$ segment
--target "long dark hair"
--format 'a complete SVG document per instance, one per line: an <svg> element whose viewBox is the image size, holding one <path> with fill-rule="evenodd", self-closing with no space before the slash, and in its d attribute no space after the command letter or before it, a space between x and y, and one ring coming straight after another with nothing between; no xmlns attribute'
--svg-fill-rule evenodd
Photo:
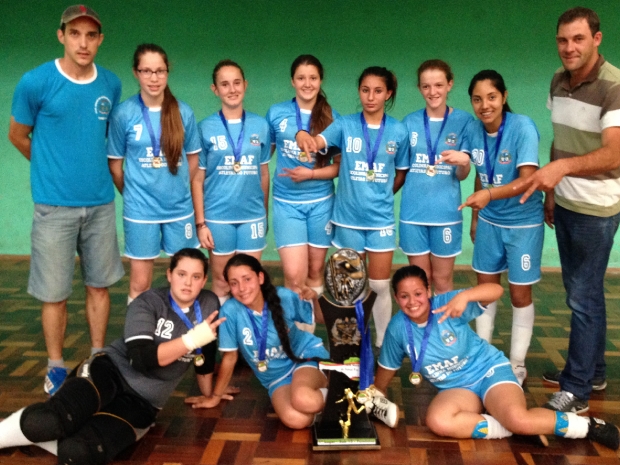
<svg viewBox="0 0 620 465"><path fill-rule="evenodd" d="M372 66L363 70L363 71L358 80L358 90L360 87L365 77L370 76L376 76L382 79L386 86L387 90L393 92L385 104L385 110L391 109L394 105L398 86L397 79L393 72L384 67Z"/></svg>
<svg viewBox="0 0 620 465"><path fill-rule="evenodd" d="M391 283L394 294L397 294L398 285L401 281L407 278L417 278L421 280L425 288L429 289L429 284L427 276L423 269L415 265L409 265L402 267L396 271L392 278Z"/></svg>
<svg viewBox="0 0 620 465"><path fill-rule="evenodd" d="M261 290L263 297L272 316L276 330L284 351L291 360L299 363L307 361L296 356L293 352L288 334L289 329L284 319L282 306L276 288L272 283L268 273L262 266L258 259L246 254L240 253L232 257L226 264L223 273L224 277L228 282L228 274L231 267L246 266L258 275L262 272L265 280L261 286Z"/></svg>
<svg viewBox="0 0 620 465"><path fill-rule="evenodd" d="M164 97L161 110L161 117L160 121L161 129L161 147L166 158L168 169L173 175L177 174L178 168L178 163L183 151L184 133L184 129L178 102L167 85L164 91ZM141 56L149 52L157 53L161 56L166 66L169 71L169 63L167 55L163 48L155 44L146 44L138 45L134 53L133 60L133 69L137 72L139 67Z"/></svg>
<svg viewBox="0 0 620 465"><path fill-rule="evenodd" d="M496 88L503 96L505 95L507 90L503 77L497 71L493 70L482 70L475 75L471 80L468 90L468 93L471 99L474 87L478 82L482 81L487 80L491 81L492 86ZM507 100L507 98L503 106L503 112L512 112Z"/></svg>
<svg viewBox="0 0 620 465"><path fill-rule="evenodd" d="M327 96L321 86L317 98L311 113L310 134L315 135L319 134L333 122L332 109L327 100ZM322 81L325 73L322 64L315 56L309 54L305 54L297 57L293 62L290 69L291 79L293 79L298 67L304 65L313 65L317 70ZM326 166L331 155L325 155L317 154L316 159L315 168L320 168Z"/></svg>
<svg viewBox="0 0 620 465"><path fill-rule="evenodd" d="M201 250L194 248L184 248L175 253L171 258L169 268L172 272L177 266L179 261L183 258L189 258L193 259L198 260L203 264L204 275L207 276L208 272L208 259Z"/></svg>

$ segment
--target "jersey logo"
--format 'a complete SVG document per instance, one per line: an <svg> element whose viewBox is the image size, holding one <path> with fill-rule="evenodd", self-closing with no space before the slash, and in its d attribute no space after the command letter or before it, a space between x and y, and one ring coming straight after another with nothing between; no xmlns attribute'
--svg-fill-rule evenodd
<svg viewBox="0 0 620 465"><path fill-rule="evenodd" d="M410 145L413 147L415 147L417 144L418 133L416 132L412 132L411 135L410 141Z"/></svg>
<svg viewBox="0 0 620 465"><path fill-rule="evenodd" d="M96 114L99 120L107 120L109 114L112 108L112 103L110 99L105 96L101 96L96 100L94 108Z"/></svg>
<svg viewBox="0 0 620 465"><path fill-rule="evenodd" d="M353 317L337 318L331 330L331 334L334 346L343 345L359 345L361 341L361 336L357 326L357 320Z"/></svg>
<svg viewBox="0 0 620 465"><path fill-rule="evenodd" d="M449 133L446 138L445 140L445 144L449 146L456 146L458 138L458 135L455 133Z"/></svg>
<svg viewBox="0 0 620 465"><path fill-rule="evenodd" d="M457 340L457 339L454 333L449 330L445 329L441 332L441 338L444 345L449 346L453 345Z"/></svg>
<svg viewBox="0 0 620 465"><path fill-rule="evenodd" d="M288 119L284 118L279 125L280 131L281 132L285 132L287 125Z"/></svg>
<svg viewBox="0 0 620 465"><path fill-rule="evenodd" d="M251 145L256 146L260 146L260 139L258 134L252 134L250 137L250 141Z"/></svg>
<svg viewBox="0 0 620 465"><path fill-rule="evenodd" d="M386 152L391 155L395 154L396 150L396 142L394 141L388 141L386 145Z"/></svg>
<svg viewBox="0 0 620 465"><path fill-rule="evenodd" d="M512 159L512 157L509 151L505 149L504 151L503 149L499 156L499 160L498 160L500 164L507 164L511 163Z"/></svg>

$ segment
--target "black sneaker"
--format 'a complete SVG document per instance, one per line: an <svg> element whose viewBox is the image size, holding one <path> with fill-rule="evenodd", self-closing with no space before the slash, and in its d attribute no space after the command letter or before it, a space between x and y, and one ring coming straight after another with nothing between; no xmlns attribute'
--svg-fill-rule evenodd
<svg viewBox="0 0 620 465"><path fill-rule="evenodd" d="M588 430L587 438L594 442L599 443L611 449L616 450L620 447L620 433L617 427L598 418L590 417L590 422Z"/></svg>
<svg viewBox="0 0 620 465"><path fill-rule="evenodd" d="M550 371L544 372L542 377L545 382L556 385L559 385L559 380L561 372L559 369L554 371ZM605 378L594 378L592 381L592 391L600 391L605 389L607 385Z"/></svg>
<svg viewBox="0 0 620 465"><path fill-rule="evenodd" d="M570 412L578 414L588 411L589 406L587 401L581 400L568 391L559 391L554 393L549 401L543 405L543 408L561 412Z"/></svg>

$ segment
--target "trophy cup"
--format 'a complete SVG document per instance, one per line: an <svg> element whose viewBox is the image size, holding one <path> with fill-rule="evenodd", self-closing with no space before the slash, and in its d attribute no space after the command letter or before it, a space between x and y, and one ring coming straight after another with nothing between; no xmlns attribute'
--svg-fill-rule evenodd
<svg viewBox="0 0 620 465"><path fill-rule="evenodd" d="M319 363L319 368L328 374L329 384L325 407L313 428L313 450L339 450L380 449L380 444L374 426L368 416L364 404L368 399L368 388L372 383L374 372L374 363L370 338L369 321L376 294L368 289L368 279L365 264L360 255L352 249L339 249L328 259L325 271L325 286L331 297L327 299L324 294L319 299L328 334L331 361Z"/></svg>

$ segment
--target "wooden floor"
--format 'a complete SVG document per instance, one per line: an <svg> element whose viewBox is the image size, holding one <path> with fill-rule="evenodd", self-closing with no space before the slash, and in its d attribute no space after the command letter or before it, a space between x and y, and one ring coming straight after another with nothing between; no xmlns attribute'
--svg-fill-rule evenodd
<svg viewBox="0 0 620 465"><path fill-rule="evenodd" d="M331 464L363 465L416 464L599 464L620 464L618 453L583 440L568 440L549 437L550 447L543 448L530 438L514 437L504 440L446 440L433 435L425 425L424 415L435 390L427 384L416 390L406 381L409 370L405 366L389 387L389 397L401 406L401 417L398 427L393 430L375 422L382 447L381 451L339 452L312 452L310 430L293 431L283 426L275 416L266 393L246 367L238 369L232 382L243 389L234 401L224 402L214 410L192 410L183 403L184 396L199 393L193 377L188 374L159 416L155 427L137 444L123 453L114 463L119 465L270 464L274 465ZM46 354L40 326L40 305L26 291L28 259L0 258L0 419L27 404L46 399L41 387L46 367ZM533 339L527 361L529 376L524 390L530 407L542 405L555 389L542 383L541 376L545 369L563 366L566 353L570 314L564 303L565 297L559 273L546 273L535 289L536 320ZM620 275L609 275L606 284L608 309L607 357L608 367L607 390L592 395L589 413L620 424ZM77 272L69 305L70 313L65 352L67 363L73 367L89 353L89 339L84 317L83 292ZM0 464L54 464L56 458L37 448L0 450ZM112 289L112 312L108 334L108 342L121 335L128 282L126 277ZM507 350L510 342L511 312L506 294L500 305L494 342L500 349ZM471 272L458 271L455 278L456 288L472 285L474 277ZM157 263L155 286L165 285L164 264ZM270 268L277 284L282 284L281 271L275 265ZM325 336L325 329L318 328L317 334Z"/></svg>

